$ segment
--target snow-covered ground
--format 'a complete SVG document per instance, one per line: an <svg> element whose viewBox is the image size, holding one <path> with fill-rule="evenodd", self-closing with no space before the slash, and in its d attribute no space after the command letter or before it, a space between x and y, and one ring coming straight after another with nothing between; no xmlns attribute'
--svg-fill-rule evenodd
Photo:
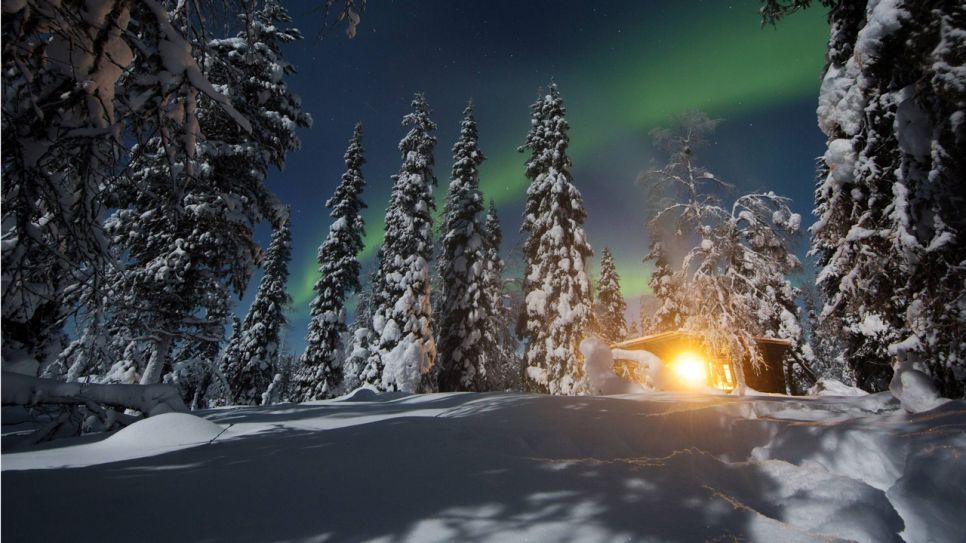
<svg viewBox="0 0 966 543"><path fill-rule="evenodd" d="M601 397L560 397L508 394L381 395L361 390L351 399L257 408L227 408L190 415L171 413L145 419L107 438L60 440L43 448L2 455L2 537L4 541L468 541L950 541L966 541L966 401L949 402L923 414L905 414L889 393L852 397L727 396L662 393Z"/></svg>

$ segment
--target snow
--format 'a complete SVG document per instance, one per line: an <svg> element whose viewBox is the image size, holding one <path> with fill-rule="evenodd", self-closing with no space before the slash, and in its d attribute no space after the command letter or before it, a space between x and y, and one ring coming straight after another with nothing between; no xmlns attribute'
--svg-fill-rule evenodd
<svg viewBox="0 0 966 543"><path fill-rule="evenodd" d="M869 394L860 389L845 384L837 380L823 377L819 379L813 387L809 390L809 394L815 396L863 396Z"/></svg>
<svg viewBox="0 0 966 543"><path fill-rule="evenodd" d="M899 399L903 409L911 413L919 413L935 409L950 400L941 397L932 378L923 372L914 368L912 363L907 361L901 361L894 365L894 374L889 386L889 390L895 398Z"/></svg>
<svg viewBox="0 0 966 543"><path fill-rule="evenodd" d="M637 384L618 377L613 370L613 355L611 350L604 341L596 337L592 337L582 342L580 348L585 360L585 371L591 392L595 394L608 395L644 392L644 388Z"/></svg>
<svg viewBox="0 0 966 543"><path fill-rule="evenodd" d="M418 391L421 377L430 370L432 365L431 347L425 345L412 335L408 335L382 356L384 367L382 377L382 386L386 389L395 386L399 391L410 392Z"/></svg>
<svg viewBox="0 0 966 543"><path fill-rule="evenodd" d="M76 468L124 461L152 456L208 443L218 437L227 437L233 435L224 427L201 417L184 413L166 413L138 421L95 443L85 443L66 447L3 455L3 470L8 470Z"/></svg>
<svg viewBox="0 0 966 543"><path fill-rule="evenodd" d="M49 541L139 540L178 541L690 541L723 540L776 541L964 541L966 526L961 521L966 475L966 401L950 401L927 413L907 414L888 393L851 397L722 396L675 393L653 393L595 397L470 393L406 395L357 390L350 398L264 407L239 407L153 417L93 444L90 437L61 440L42 448L2 454L4 492L19 499L2 502L3 539Z"/></svg>

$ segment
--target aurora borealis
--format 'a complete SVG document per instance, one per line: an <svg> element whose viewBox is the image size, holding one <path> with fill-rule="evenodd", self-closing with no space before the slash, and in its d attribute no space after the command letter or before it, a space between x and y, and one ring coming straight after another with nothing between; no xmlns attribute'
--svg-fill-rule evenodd
<svg viewBox="0 0 966 543"><path fill-rule="evenodd" d="M316 272L315 253L330 224L323 203L337 184L343 169L342 152L356 120L365 125L367 225L366 259L370 262L381 239L382 216L399 159L396 143L405 134L399 124L414 91L425 92L439 127L435 166L442 197L450 171L450 153L464 101L474 99L481 133L480 144L488 159L481 168L481 188L499 207L505 235L503 252L512 267L524 191L523 156L515 151L527 132L530 105L539 87L553 78L558 82L568 109L575 184L582 190L588 211L587 230L594 249L611 246L629 302L646 292L648 273L641 261L647 249L643 210L648 196L634 181L651 159L648 131L677 112L696 107L723 119L716 145L706 153L704 163L741 189L767 188L794 198L796 210L807 216L812 206L813 159L822 152L823 139L815 125L814 110L828 29L821 10L808 10L787 19L779 28L760 27L756 1L576 2L531 1L454 2L441 0L403 2L370 2L356 38L350 41L336 31L320 40L313 10L301 2L288 2L292 15L308 38L285 51L299 72L290 82L315 120L313 128L302 132L303 149L291 155L285 172L270 174L269 185L293 210L293 255L289 287L293 300L289 341L293 347L300 344Z"/></svg>

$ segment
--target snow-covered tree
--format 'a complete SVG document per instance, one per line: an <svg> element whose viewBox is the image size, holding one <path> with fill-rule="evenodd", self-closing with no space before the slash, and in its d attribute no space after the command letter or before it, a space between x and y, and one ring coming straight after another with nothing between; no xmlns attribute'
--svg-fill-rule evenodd
<svg viewBox="0 0 966 543"><path fill-rule="evenodd" d="M676 330L683 326L684 308L682 301L683 292L677 282L671 262L671 256L666 248L665 242L653 239L650 244L650 249L645 261L654 261L655 267L649 279L649 286L658 303L657 307L651 312L642 303L641 326L644 335Z"/></svg>
<svg viewBox="0 0 966 543"><path fill-rule="evenodd" d="M311 304L311 313L305 351L300 358L301 365L295 375L295 395L298 400L305 401L330 397L335 393L342 379L342 365L345 359L343 340L348 329L345 322L345 304L347 295L360 290L360 266L358 255L364 246L364 221L359 212L366 207L361 198L365 182L361 169L365 161L362 143L362 126L357 124L345 155L346 170L334 194L325 204L331 211L330 215L333 220L326 238L319 249L318 256L320 277L314 287L316 295Z"/></svg>
<svg viewBox="0 0 966 543"><path fill-rule="evenodd" d="M417 391L436 387L431 381L436 355L430 296L430 261L433 251L432 228L434 204L433 190L437 182L432 170L436 126L430 118L430 111L423 95L418 93L412 102L413 112L404 116L403 125L412 127L398 145L402 155L401 171L393 177L393 186L385 219L385 238L379 253L379 265L373 299L372 337L369 360L359 376L361 380L383 390Z"/></svg>
<svg viewBox="0 0 966 543"><path fill-rule="evenodd" d="M601 273L595 309L595 331L602 338L611 343L622 341L628 337L628 329L625 319L627 305L620 288L620 279L612 255L607 247L602 250L601 267Z"/></svg>
<svg viewBox="0 0 966 543"><path fill-rule="evenodd" d="M294 71L279 55L281 45L300 37L297 30L284 30L282 23L290 19L281 7L270 1L261 10L241 16L245 29L235 39L211 40L205 66L210 80L234 108L244 114L255 132L244 131L225 109L211 99L199 99L195 113L203 136L189 152L175 153L157 136L138 148L128 174L115 191L119 209L107 222L107 229L125 265L116 272L115 284L120 293L113 309L115 319L133 323L130 341L150 341L153 355L137 369L142 383L156 383L170 368L168 357L180 340L195 341L198 334L215 337L220 343L231 294L241 296L252 274L259 250L253 238L254 226L266 216L278 222L279 208L276 198L265 189L264 180L270 166L283 167L286 154L300 145L294 128L310 124L310 119L300 108L298 98L289 92L283 78ZM202 362L210 368L215 360Z"/></svg>
<svg viewBox="0 0 966 543"><path fill-rule="evenodd" d="M210 400L218 400L209 396L219 378L217 364L224 337L225 323L230 310L228 298L215 293L215 298L205 304L207 311L207 323L199 328L199 334L185 338L177 348L172 358L173 362L171 373L164 376L163 381L177 386L186 404L192 409L206 408Z"/></svg>
<svg viewBox="0 0 966 543"><path fill-rule="evenodd" d="M657 254L662 278L654 286L667 320L680 323L679 328L697 334L711 353L726 359L749 359L754 370L761 366L762 359L754 336L774 336L800 343L801 331L796 303L798 293L787 280L787 274L800 266L791 248L802 218L791 211L789 199L770 193L753 193L738 197L729 208L724 206L716 190L728 186L694 160L694 152L706 143L717 123L699 112L689 112L676 118L671 128L654 130L655 143L668 154L668 162L663 168L645 173L642 180L656 192L665 191L672 198L649 222L651 239L672 239L688 247L680 263L669 260L671 255L662 246L652 243L651 255ZM745 386L742 365L735 365L740 391Z"/></svg>
<svg viewBox="0 0 966 543"><path fill-rule="evenodd" d="M346 339L347 350L342 369L342 380L336 393L348 393L362 385L362 375L367 365L371 352L370 348L374 343L374 334L372 329L374 290L377 282L376 277L377 270L370 274L368 281L359 293L358 302L355 308L352 324L349 328Z"/></svg>
<svg viewBox="0 0 966 543"><path fill-rule="evenodd" d="M525 353L527 387L531 390L553 394L573 395L585 390L581 356L578 347L591 321L592 301L591 285L585 267L586 259L593 254L582 227L586 216L581 195L572 182L571 163L567 153L569 142L567 123L562 99L555 83L551 83L548 93L532 106L532 123L526 142L519 150L531 153L526 165L526 175L530 180L525 207L523 226L526 273L523 285L526 306L520 326L527 342Z"/></svg>
<svg viewBox="0 0 966 543"><path fill-rule="evenodd" d="M682 256L695 241L696 233L701 224L704 209L717 207L720 199L715 191L729 187L694 160L696 153L707 144L719 121L697 111L688 111L674 118L670 127L654 129L651 134L656 147L667 155L667 161L662 167L649 170L641 175L639 182L650 191L657 208L647 224L650 248L645 261L654 262L655 268L648 283L657 301L657 307L651 314L642 314L642 324L647 334L677 330L683 326L686 315L687 291L678 272Z"/></svg>
<svg viewBox="0 0 966 543"><path fill-rule="evenodd" d="M478 146L478 133L471 103L464 110L459 138L453 148L453 168L443 212L441 235L442 248L437 267L440 280L440 303L436 319L439 374L439 390L444 391L482 391L486 389L488 367L483 356L482 332L488 313L485 285L486 251L483 218L483 198L479 188L479 167L485 158Z"/></svg>
<svg viewBox="0 0 966 543"><path fill-rule="evenodd" d="M291 235L288 215L277 225L265 257L265 269L254 300L242 324L242 330L236 341L228 344L222 362L222 371L230 389L230 399L233 404L257 405L261 403L263 394L272 382L276 373L275 363L278 357L281 332L286 323L284 312L290 300L285 288L288 277L288 265L291 249Z"/></svg>
<svg viewBox="0 0 966 543"><path fill-rule="evenodd" d="M884 390L891 379L893 357L914 361L935 378L945 396L962 396L966 385L966 288L966 216L961 212L966 192L962 117L966 116L966 89L961 82L966 48L966 8L958 2L934 3L900 0L857 2L827 2L831 30L817 112L819 125L829 139L816 192L816 222L812 228L811 252L819 263L818 283L825 300L819 317L832 324L827 328L842 336L844 356L861 388L873 391ZM809 2L777 3L769 0L762 8L769 23Z"/></svg>
<svg viewBox="0 0 966 543"><path fill-rule="evenodd" d="M211 193L211 185L193 176L178 176L180 182L172 183L171 166L160 139L156 138L140 149L122 189L130 193L131 203L115 212L106 222L105 231L112 237L115 248L125 265L112 271L111 280L116 294L111 301L111 327L129 331L128 341L147 343L150 354L148 360L136 366L137 380L143 384L159 383L170 367L169 356L179 340L205 334L222 326L230 293L229 281L240 271L236 267L238 254L246 254L246 239L234 244L236 233L225 229L219 224L227 206ZM174 164L176 169L183 170L183 161Z"/></svg>
<svg viewBox="0 0 966 543"><path fill-rule="evenodd" d="M495 203L491 199L484 226L484 240L483 293L486 302L482 307L484 314L481 332L482 362L488 369L487 374L488 390L516 391L521 389L521 367L513 332L513 311L509 308L503 277L505 264L500 255L502 239L502 230Z"/></svg>
<svg viewBox="0 0 966 543"><path fill-rule="evenodd" d="M192 54L193 48L184 29L190 26L189 4L181 3L170 13L157 1L53 2L27 0L4 4L3 45L2 165L4 178L2 236L4 361L16 359L15 351L42 361L58 354L64 317L74 309L64 292L84 288L104 295L111 258L101 225L106 207L114 207L111 197L112 178L125 163L126 143L156 132L172 155L192 153L198 130L195 114L199 96L206 96L230 113L237 124L249 125L205 79Z"/></svg>

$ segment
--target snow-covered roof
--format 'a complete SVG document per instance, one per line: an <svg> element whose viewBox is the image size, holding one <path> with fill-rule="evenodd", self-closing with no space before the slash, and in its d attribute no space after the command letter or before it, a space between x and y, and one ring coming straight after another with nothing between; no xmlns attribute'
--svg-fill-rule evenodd
<svg viewBox="0 0 966 543"><path fill-rule="evenodd" d="M682 330L678 330L648 335L619 342L611 345L612 349L630 349L628 350L640 349L646 346L662 343L670 340L683 339L695 339L699 337L699 334ZM769 337L757 336L753 338L760 345L772 345L781 347L790 348L793 344L791 340Z"/></svg>

